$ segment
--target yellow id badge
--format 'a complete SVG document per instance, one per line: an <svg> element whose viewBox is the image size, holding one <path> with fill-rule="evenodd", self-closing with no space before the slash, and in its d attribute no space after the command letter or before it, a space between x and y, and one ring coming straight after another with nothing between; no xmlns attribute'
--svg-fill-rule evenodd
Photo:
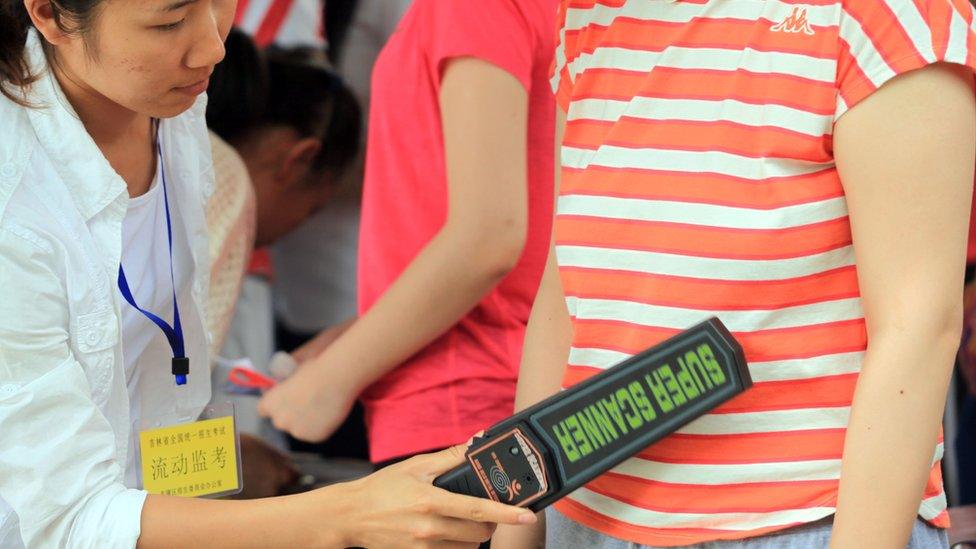
<svg viewBox="0 0 976 549"><path fill-rule="evenodd" d="M143 489L152 494L169 495L185 497L212 497L236 494L243 489L238 436L232 403L207 407L197 421L140 430L139 438Z"/></svg>

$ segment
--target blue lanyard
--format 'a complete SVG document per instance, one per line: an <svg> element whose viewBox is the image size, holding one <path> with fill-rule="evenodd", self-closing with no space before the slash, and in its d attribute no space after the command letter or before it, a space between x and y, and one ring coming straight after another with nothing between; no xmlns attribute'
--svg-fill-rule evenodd
<svg viewBox="0 0 976 549"><path fill-rule="evenodd" d="M118 286L122 295L128 303L160 328L165 335L172 350L173 355L172 364L172 373L178 386L186 384L189 371L189 360L185 355L185 343L177 300L173 262L173 244L171 219L168 201L166 179L162 150L158 137L157 131L156 147L160 171L165 210L170 261L170 267L171 281L173 286L174 322L172 327L158 316L141 308L137 305L131 292L121 262L119 267Z"/></svg>

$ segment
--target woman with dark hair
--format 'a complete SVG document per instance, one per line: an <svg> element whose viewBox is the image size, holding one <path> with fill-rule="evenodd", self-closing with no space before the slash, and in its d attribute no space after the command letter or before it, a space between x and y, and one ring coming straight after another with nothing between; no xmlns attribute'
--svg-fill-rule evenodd
<svg viewBox="0 0 976 549"><path fill-rule="evenodd" d="M253 182L257 196L257 248L268 245L294 228L325 203L357 154L361 128L361 113L358 103L337 75L327 68L323 57L317 50L309 48L274 48L262 53L245 33L234 28L227 39L227 59L215 70L207 113L207 125L241 154Z"/></svg>
<svg viewBox="0 0 976 549"><path fill-rule="evenodd" d="M216 501L151 494L141 489L137 430L146 422L173 425L197 418L210 397L207 340L203 310L207 292L207 240L202 205L213 184L210 145L204 121L205 93L213 68L220 60L236 2L225 0L115 2L98 0L1 0L0 5L0 125L5 129L0 139L0 546L166 547L187 545L457 547L487 538L493 522L533 521L531 513L434 489L429 480L462 460L458 449L422 458L357 482L285 498L243 502Z"/></svg>
<svg viewBox="0 0 976 549"><path fill-rule="evenodd" d="M336 190L342 176L357 154L361 129L359 105L339 77L328 69L315 49L290 48L268 50L269 94L265 110L259 122L239 139L232 139L232 143L242 154L254 180L258 198L258 231L257 246L265 246L287 233L320 208Z"/></svg>
<svg viewBox="0 0 976 549"><path fill-rule="evenodd" d="M260 272L246 272L248 263L262 252L254 246L268 246L303 222L311 214L343 192L345 175L356 156L361 133L360 106L341 80L326 67L321 51L310 48L274 48L267 52L261 51L247 34L234 27L226 40L226 56L211 78L207 118L213 137L215 165L220 164L213 198L207 203L207 219L211 234L211 306L215 353L227 358L248 357L263 372L275 348L271 282ZM257 416L254 398L248 396L234 397L240 432L255 435L284 449L283 435ZM223 383L228 372L218 367L213 376L214 383ZM286 466L287 460L278 460L267 468ZM260 481L246 487L248 495L260 494L252 490ZM245 475L253 461L245 464ZM264 495L277 495L274 489ZM274 476L262 474L262 480Z"/></svg>

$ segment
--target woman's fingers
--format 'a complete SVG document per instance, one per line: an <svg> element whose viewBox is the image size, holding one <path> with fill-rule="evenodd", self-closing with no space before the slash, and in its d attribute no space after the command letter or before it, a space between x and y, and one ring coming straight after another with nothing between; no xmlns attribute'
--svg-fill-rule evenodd
<svg viewBox="0 0 976 549"><path fill-rule="evenodd" d="M474 522L504 524L530 524L536 522L536 516L530 511L489 500L456 494L434 487L429 499L427 499L429 510L440 515ZM403 466L419 475L423 481L430 482L437 476L465 462L466 445L458 445L439 452L417 457L404 462Z"/></svg>
<svg viewBox="0 0 976 549"><path fill-rule="evenodd" d="M417 473L421 476L423 480L429 482L441 474L465 462L465 453L467 449L467 445L457 445L438 452L415 457L404 462L404 466Z"/></svg>
<svg viewBox="0 0 976 549"><path fill-rule="evenodd" d="M414 534L415 539L420 542L430 542L439 547L438 543L456 543L477 544L489 540L495 529L495 525L491 524L438 516L439 517L430 517L430 520L420 522Z"/></svg>
<svg viewBox="0 0 976 549"><path fill-rule="evenodd" d="M536 515L529 510L506 505L491 500L459 495L438 489L439 494L435 499L434 510L443 516L456 518L468 521L501 524L530 524L536 522Z"/></svg>
<svg viewBox="0 0 976 549"><path fill-rule="evenodd" d="M430 480L451 469L466 462L466 454L475 437L483 435L484 431L480 431L466 443L453 446L441 451L416 457L408 461L411 463L411 467L416 466L418 471L420 471L422 476Z"/></svg>
<svg viewBox="0 0 976 549"><path fill-rule="evenodd" d="M431 546L437 549L477 549L480 544L475 542L470 543L468 542L439 542Z"/></svg>

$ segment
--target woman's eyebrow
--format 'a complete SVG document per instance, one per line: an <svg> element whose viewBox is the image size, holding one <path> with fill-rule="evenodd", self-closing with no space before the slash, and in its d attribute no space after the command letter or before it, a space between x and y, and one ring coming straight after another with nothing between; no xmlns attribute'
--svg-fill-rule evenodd
<svg viewBox="0 0 976 549"><path fill-rule="evenodd" d="M159 9L159 11L166 13L178 10L179 9L190 4L196 3L199 0L179 0Z"/></svg>

